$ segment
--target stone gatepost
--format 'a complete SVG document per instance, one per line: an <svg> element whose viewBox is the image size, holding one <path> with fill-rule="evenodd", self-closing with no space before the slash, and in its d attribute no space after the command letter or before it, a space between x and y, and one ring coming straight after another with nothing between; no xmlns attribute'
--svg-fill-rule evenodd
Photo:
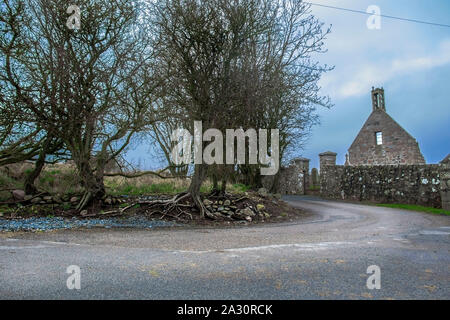
<svg viewBox="0 0 450 320"><path fill-rule="evenodd" d="M299 189L298 192L301 194L305 194L308 189L310 184L309 171L309 167L310 159L304 158L295 158L293 161L294 165L296 168L298 172L298 178L297 176Z"/></svg>
<svg viewBox="0 0 450 320"><path fill-rule="evenodd" d="M441 167L440 170L441 192L440 190L441 195L441 199L442 207L445 210L449 210L450 212L450 154L440 162Z"/></svg>
<svg viewBox="0 0 450 320"><path fill-rule="evenodd" d="M311 171L311 175L310 184L315 188L319 187L320 185L319 181L319 177L318 170L315 168L314 167Z"/></svg>
<svg viewBox="0 0 450 320"><path fill-rule="evenodd" d="M335 181L329 178L332 171L327 169L336 165L336 159L337 153L329 151L323 153L319 154L320 164L320 194L325 197L328 196L330 192L333 188Z"/></svg>
<svg viewBox="0 0 450 320"><path fill-rule="evenodd" d="M337 153L331 152L332 151L329 151L319 154L320 162L320 171L322 172L323 169L325 169L325 166L332 165L336 165L336 159Z"/></svg>

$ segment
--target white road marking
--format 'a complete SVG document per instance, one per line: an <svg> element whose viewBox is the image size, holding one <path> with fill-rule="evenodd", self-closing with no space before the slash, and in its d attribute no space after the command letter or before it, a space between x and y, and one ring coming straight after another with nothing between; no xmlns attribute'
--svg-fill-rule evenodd
<svg viewBox="0 0 450 320"><path fill-rule="evenodd" d="M450 232L439 231L431 230L425 230L418 232L423 235L450 235Z"/></svg>
<svg viewBox="0 0 450 320"><path fill-rule="evenodd" d="M54 247L55 245L60 246L81 246L81 244L65 242L46 241L44 240L33 240L23 239L7 238L9 239L4 239L5 242L13 242L17 243L19 241L24 243L23 246L16 246L12 247L8 246L0 246L0 250L9 250L6 248L22 249L35 248L37 249ZM33 244L37 244L35 245L27 245L27 243Z"/></svg>
<svg viewBox="0 0 450 320"><path fill-rule="evenodd" d="M51 246L35 245L37 246L0 246L0 250L13 250L30 249L38 249L47 248L51 248Z"/></svg>
<svg viewBox="0 0 450 320"><path fill-rule="evenodd" d="M340 246L350 245L352 242L323 242L321 243L297 244L296 243L292 244L269 245L263 246L248 247L236 248L232 248L216 250L203 250L199 251L191 250L180 250L175 252L188 253L203 253L226 252L244 252L265 250L278 249L293 248L300 251L308 251L321 250L328 249Z"/></svg>

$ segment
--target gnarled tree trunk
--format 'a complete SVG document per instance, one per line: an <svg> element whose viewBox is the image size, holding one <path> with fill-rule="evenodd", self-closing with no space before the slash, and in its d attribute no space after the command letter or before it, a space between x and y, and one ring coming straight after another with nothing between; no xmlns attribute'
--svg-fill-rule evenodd
<svg viewBox="0 0 450 320"><path fill-rule="evenodd" d="M77 207L77 210L81 210L93 201L102 199L106 193L103 178L103 172L98 172L94 173L92 169L88 158L83 157L81 158L76 158L75 160L80 176L82 185L85 191L83 196Z"/></svg>
<svg viewBox="0 0 450 320"><path fill-rule="evenodd" d="M194 203L198 208L200 211L200 215L203 219L204 218L208 211L203 204L201 199L200 196L200 189L203 182L206 176L207 170L207 168L205 164L197 164L199 165L195 165L194 175L193 176L189 187L188 192L191 196Z"/></svg>
<svg viewBox="0 0 450 320"><path fill-rule="evenodd" d="M37 189L35 186L35 180L40 174L45 164L45 160L47 155L50 151L53 138L54 137L48 136L45 140L41 149L37 160L35 163L34 169L26 176L24 183L24 190L26 194L37 194Z"/></svg>

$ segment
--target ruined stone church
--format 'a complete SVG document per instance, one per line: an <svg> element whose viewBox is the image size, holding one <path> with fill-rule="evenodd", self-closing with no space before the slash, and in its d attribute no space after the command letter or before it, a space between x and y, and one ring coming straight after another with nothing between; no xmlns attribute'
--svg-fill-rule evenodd
<svg viewBox="0 0 450 320"><path fill-rule="evenodd" d="M360 131L349 149L346 161L346 165L358 166L359 165L387 165L410 164L425 164L424 158L421 152L417 141L390 116L386 111L384 92L384 88L372 88L372 112Z"/></svg>

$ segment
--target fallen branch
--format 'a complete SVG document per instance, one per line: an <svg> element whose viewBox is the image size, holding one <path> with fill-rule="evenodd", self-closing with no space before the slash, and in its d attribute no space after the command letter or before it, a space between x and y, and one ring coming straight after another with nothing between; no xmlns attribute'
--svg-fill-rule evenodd
<svg viewBox="0 0 450 320"><path fill-rule="evenodd" d="M236 200L235 199L235 203L240 202L240 201L248 199L249 201L250 198L246 196L244 196L240 198Z"/></svg>
<svg viewBox="0 0 450 320"><path fill-rule="evenodd" d="M114 177L118 176L126 178L131 178L129 179L140 177L146 175L154 175L159 177L160 178L165 179L184 178L186 177L180 176L169 176L163 175L164 172L170 168L172 168L175 166L169 166L165 168L157 171L145 171L133 173L126 173L122 172L114 173L105 173L104 176L110 177Z"/></svg>

